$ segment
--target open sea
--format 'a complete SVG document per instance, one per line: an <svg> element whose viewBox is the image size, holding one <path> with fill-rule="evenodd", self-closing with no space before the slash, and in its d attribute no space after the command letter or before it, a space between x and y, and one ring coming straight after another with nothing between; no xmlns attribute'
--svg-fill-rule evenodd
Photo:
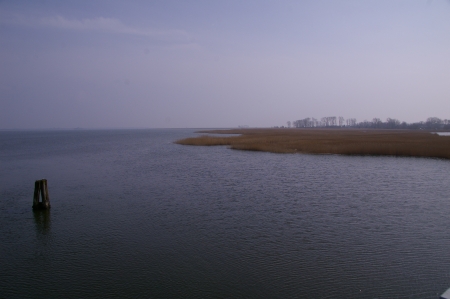
<svg viewBox="0 0 450 299"><path fill-rule="evenodd" d="M137 130L0 131L0 298L402 298L438 298L450 285L450 161L440 159L357 156L285 154L237 151L222 147L196 147L173 144L174 140L197 135L193 129L151 129ZM47 178L51 207L49 212L33 212L32 207L34 181Z"/></svg>

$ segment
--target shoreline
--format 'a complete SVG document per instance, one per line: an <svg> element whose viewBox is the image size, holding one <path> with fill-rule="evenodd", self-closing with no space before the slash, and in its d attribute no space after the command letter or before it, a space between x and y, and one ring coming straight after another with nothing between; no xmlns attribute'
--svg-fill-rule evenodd
<svg viewBox="0 0 450 299"><path fill-rule="evenodd" d="M321 128L315 129L272 128L268 129L238 129L216 130L198 131L198 133L211 134L240 134L227 137L203 135L196 137L187 138L175 141L175 144L201 146L211 146L224 145L236 150L259 151L277 153L337 154L344 155L400 156L405 157L422 157L450 159L450 137L438 135L428 131L377 129L325 129Z"/></svg>

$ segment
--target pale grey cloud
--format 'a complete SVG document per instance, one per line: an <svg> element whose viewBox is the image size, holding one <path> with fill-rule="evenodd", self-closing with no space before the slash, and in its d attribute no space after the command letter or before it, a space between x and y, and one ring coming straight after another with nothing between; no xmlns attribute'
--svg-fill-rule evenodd
<svg viewBox="0 0 450 299"><path fill-rule="evenodd" d="M124 23L120 20L115 18L108 18L102 17L75 19L70 19L60 15L56 16L39 18L30 17L15 13L11 14L4 11L0 11L0 15L1 23L21 25L21 26L42 27L54 28L73 31L77 31L96 32L100 34L105 33L123 35L129 35L145 37L151 39L173 43L186 44L194 43L194 37L184 30L176 29L161 29L137 27L131 26Z"/></svg>
<svg viewBox="0 0 450 299"><path fill-rule="evenodd" d="M118 19L100 17L89 19L68 19L60 16L49 18L44 18L38 21L41 25L70 30L91 31L130 35L143 36L154 38L188 42L192 39L186 31L174 29L170 30L158 30L146 28L138 28L126 25Z"/></svg>

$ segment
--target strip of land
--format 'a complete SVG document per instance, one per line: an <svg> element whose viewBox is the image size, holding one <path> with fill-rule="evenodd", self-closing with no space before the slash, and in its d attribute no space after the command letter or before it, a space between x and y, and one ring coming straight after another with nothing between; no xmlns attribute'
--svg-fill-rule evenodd
<svg viewBox="0 0 450 299"><path fill-rule="evenodd" d="M441 136L425 131L401 130L342 129L234 129L230 130L221 130L201 131L197 133L216 134L240 134L235 136L219 136L203 135L196 137L179 140L174 143L186 145L209 146L223 145L228 146L232 149L254 151L260 151L278 153L338 154L347 155L377 155L439 158L450 159L450 136Z"/></svg>

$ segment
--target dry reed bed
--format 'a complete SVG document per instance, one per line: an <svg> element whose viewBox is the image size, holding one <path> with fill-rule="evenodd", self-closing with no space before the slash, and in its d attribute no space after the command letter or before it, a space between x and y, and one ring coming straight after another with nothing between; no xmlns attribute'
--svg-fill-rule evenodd
<svg viewBox="0 0 450 299"><path fill-rule="evenodd" d="M199 145L203 146L226 145L233 149L255 151L261 151L279 153L341 154L346 155L378 155L401 156L429 157L450 159L450 137L437 135L422 131L390 130L344 129L236 129L232 130L225 130L203 131L198 133L231 134L241 134L234 136L227 137L203 135L198 137L188 138L176 141L176 143L186 145Z"/></svg>

